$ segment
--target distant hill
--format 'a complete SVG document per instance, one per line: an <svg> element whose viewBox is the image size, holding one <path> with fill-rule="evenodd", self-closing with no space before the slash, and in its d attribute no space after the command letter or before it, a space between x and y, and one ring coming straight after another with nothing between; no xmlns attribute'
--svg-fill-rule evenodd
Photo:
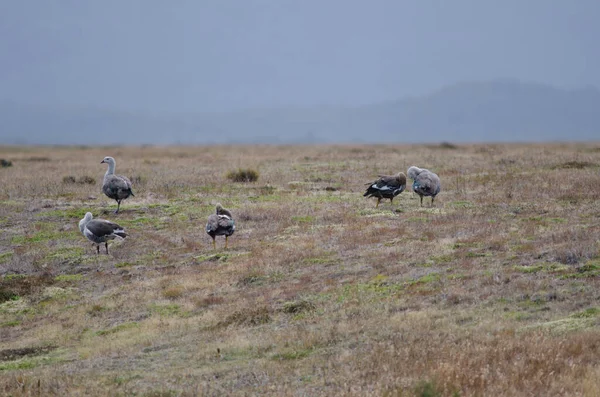
<svg viewBox="0 0 600 397"><path fill-rule="evenodd" d="M505 80L489 82L456 84L424 97L402 99L353 108L320 107L247 110L223 113L171 114L134 113L115 110L46 107L0 102L0 144L112 144L243 143L398 142L427 142L546 141L597 140L600 136L600 90L593 88L566 90L544 85Z"/></svg>

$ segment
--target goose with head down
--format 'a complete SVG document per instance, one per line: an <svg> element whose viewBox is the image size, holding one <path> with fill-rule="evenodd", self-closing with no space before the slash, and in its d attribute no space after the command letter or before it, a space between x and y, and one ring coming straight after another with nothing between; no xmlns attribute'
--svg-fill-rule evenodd
<svg viewBox="0 0 600 397"><path fill-rule="evenodd" d="M426 169L423 169L412 165L407 171L408 177L412 179L413 183L412 187L414 192L420 196L421 206L423 205L423 196L432 197L432 207L435 198L441 189L441 183L438 175Z"/></svg>

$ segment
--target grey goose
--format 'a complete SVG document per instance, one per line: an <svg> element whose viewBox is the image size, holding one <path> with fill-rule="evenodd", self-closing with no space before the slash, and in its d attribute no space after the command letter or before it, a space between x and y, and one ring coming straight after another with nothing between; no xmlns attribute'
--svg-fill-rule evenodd
<svg viewBox="0 0 600 397"><path fill-rule="evenodd" d="M108 253L108 241L115 239L117 237L125 238L127 235L124 229L117 224L107 220L101 219L93 219L93 216L91 212L87 212L84 217L79 223L79 228L82 234L96 246L97 254L99 254L100 246L103 242L105 245L107 255Z"/></svg>
<svg viewBox="0 0 600 397"><path fill-rule="evenodd" d="M108 164L108 168L104 176L102 189L104 194L108 197L117 201L118 205L117 209L115 213L119 212L121 201L131 196L135 196L132 190L132 186L131 182L127 177L120 175L116 175L115 172L116 161L113 157L107 156L100 162Z"/></svg>
<svg viewBox="0 0 600 397"><path fill-rule="evenodd" d="M213 248L216 249L216 244L215 240L216 236L225 236L225 248L227 248L228 238L230 236L235 232L235 222L230 211L222 207L222 206L219 202L216 206L216 212L209 216L206 226L206 233L213 239Z"/></svg>
<svg viewBox="0 0 600 397"><path fill-rule="evenodd" d="M432 198L431 204L433 207L434 199L441 189L441 183L438 175L426 169L423 169L412 165L407 171L408 177L413 179L412 190L420 196L421 206L423 205L423 197L427 196Z"/></svg>

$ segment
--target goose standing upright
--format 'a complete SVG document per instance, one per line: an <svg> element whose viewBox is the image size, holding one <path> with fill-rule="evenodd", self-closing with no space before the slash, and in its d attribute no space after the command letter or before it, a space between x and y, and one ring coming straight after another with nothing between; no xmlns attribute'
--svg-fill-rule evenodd
<svg viewBox="0 0 600 397"><path fill-rule="evenodd" d="M87 212L84 217L79 223L79 228L83 235L87 237L97 248L97 254L99 254L99 247L101 243L105 243L106 253L109 254L108 247L108 241L119 237L123 238L127 237L125 230L117 224L103 219L93 219L93 216L91 212Z"/></svg>
<svg viewBox="0 0 600 397"><path fill-rule="evenodd" d="M228 238L230 236L235 232L235 222L230 211L222 207L221 203L217 203L216 208L216 212L209 216L206 226L206 231L213 240L213 249L216 249L216 244L215 240L216 236L223 235L225 236L225 248L227 248Z"/></svg>
<svg viewBox="0 0 600 397"><path fill-rule="evenodd" d="M441 191L441 183L438 175L426 169L422 169L412 165L407 172L408 176L414 181L412 187L414 192L420 196L421 206L423 205L423 196L431 196L432 200L431 204L433 205L435 197Z"/></svg>
<svg viewBox="0 0 600 397"><path fill-rule="evenodd" d="M107 156L100 162L108 164L108 168L104 176L102 189L104 194L108 197L117 201L118 205L117 209L115 213L119 212L121 201L131 196L135 196L132 191L132 185L130 180L124 176L114 174L116 163L114 158Z"/></svg>
<svg viewBox="0 0 600 397"><path fill-rule="evenodd" d="M365 184L369 186L363 196L366 197L376 197L377 200L376 209L383 198L389 198L392 204L394 198L404 190L406 186L406 177L404 173L401 172L395 175L380 175L378 180Z"/></svg>

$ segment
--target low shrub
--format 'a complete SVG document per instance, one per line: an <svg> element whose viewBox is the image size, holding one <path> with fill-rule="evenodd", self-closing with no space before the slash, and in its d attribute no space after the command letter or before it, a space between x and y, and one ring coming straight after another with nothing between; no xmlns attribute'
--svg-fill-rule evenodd
<svg viewBox="0 0 600 397"><path fill-rule="evenodd" d="M232 170L227 173L227 178L234 182L253 182L257 181L259 177L259 173L255 170L250 168L246 169L239 168L238 170Z"/></svg>

